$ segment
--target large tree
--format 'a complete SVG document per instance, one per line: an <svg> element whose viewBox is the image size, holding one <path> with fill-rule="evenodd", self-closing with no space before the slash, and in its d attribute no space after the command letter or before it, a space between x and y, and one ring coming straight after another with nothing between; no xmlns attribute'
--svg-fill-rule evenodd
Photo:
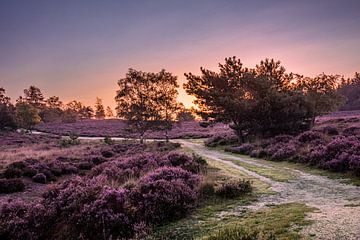
<svg viewBox="0 0 360 240"><path fill-rule="evenodd" d="M338 93L345 97L345 102L344 106L341 107L341 110L360 110L360 73L355 73L355 75L352 79L348 79L348 81L344 82L338 90Z"/></svg>
<svg viewBox="0 0 360 240"><path fill-rule="evenodd" d="M126 77L118 81L119 89L116 96L117 107L116 108L118 117L122 118L126 120L130 128L134 130L140 134L140 141L143 142L145 134L148 130L158 128L165 123L166 124L165 128L168 129L172 119L173 113L177 91L173 89L177 88L176 78L172 74L163 70L157 73L146 72L129 69Z"/></svg>
<svg viewBox="0 0 360 240"><path fill-rule="evenodd" d="M197 76L190 73L185 75L189 81L183 85L187 93L196 97L194 103L198 105L199 109L199 114L206 119L212 119L217 121L230 122L240 141L245 141L245 136L252 136L256 135L265 136L271 136L282 133L294 133L309 128L313 118L328 109L333 108L335 103L329 100L325 102L329 105L326 107L317 100L318 99L328 99L327 96L332 94L327 91L322 91L321 87L328 87L323 85L323 78L314 80L314 83L309 83L306 89L302 83L297 83L299 76L294 74L287 74L284 67L277 61L267 59L263 61L253 69L244 68L240 60L235 57L225 59L225 64L219 64L220 72L215 72L201 68L201 76ZM312 97L314 92L317 93L316 98Z"/></svg>

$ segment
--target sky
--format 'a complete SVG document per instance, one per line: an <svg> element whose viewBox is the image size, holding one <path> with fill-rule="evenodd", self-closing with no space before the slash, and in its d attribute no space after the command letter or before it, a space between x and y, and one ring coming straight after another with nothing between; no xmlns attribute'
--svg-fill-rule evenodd
<svg viewBox="0 0 360 240"><path fill-rule="evenodd" d="M287 70L309 76L314 76L321 73L338 74L350 77L356 72L360 72L360 1L356 0L247 0L216 0L147 0L100 0L0 0L0 87L4 87L13 101L27 88L31 85L39 86L46 98L55 95L65 102L76 99L87 105L94 105L96 97L102 98L105 106L115 107L115 95L117 88L117 80L124 77L129 67L144 71L159 71L163 68L177 76L180 85L186 81L184 73L191 72L199 75L200 67L217 71L219 62L223 62L225 57L236 56L248 67L253 67L266 57L280 60ZM191 106L192 98L186 95L183 89L179 89L179 100L187 106Z"/></svg>

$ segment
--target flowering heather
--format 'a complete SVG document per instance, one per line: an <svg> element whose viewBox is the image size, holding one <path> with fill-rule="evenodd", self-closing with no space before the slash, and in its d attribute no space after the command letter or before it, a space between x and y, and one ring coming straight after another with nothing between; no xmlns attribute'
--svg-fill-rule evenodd
<svg viewBox="0 0 360 240"><path fill-rule="evenodd" d="M62 135L67 135L70 133L75 133L78 135L92 137L90 136L101 137L109 136L116 137L135 138L140 136L136 133L132 133L128 131L126 123L122 120L116 119L109 119L105 120L85 120L72 123L43 123L36 126L35 128L40 131ZM200 126L199 122L195 121L186 121L180 123L174 124L173 128L168 134L170 139L183 138L202 138L209 137L217 133L233 132L226 124L218 124L209 126L205 128ZM165 138L165 132L161 131L150 131L146 133L146 138L150 138L161 139Z"/></svg>
<svg viewBox="0 0 360 240"><path fill-rule="evenodd" d="M229 147L224 150L227 151L234 153L244 154L248 155L254 150L255 146L253 144L249 143L244 143L239 146L233 147Z"/></svg>

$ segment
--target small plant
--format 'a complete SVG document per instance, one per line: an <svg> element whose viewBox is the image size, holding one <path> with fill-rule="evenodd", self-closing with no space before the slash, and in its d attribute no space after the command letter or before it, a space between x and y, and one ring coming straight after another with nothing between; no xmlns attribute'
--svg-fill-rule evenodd
<svg viewBox="0 0 360 240"><path fill-rule="evenodd" d="M274 235L275 234L270 233L270 234L263 233L255 230L250 230L246 229L242 226L230 226L223 228L209 237L208 236L207 240L274 240L276 239Z"/></svg>
<svg viewBox="0 0 360 240"><path fill-rule="evenodd" d="M36 174L36 175L32 177L32 180L37 183L41 183L45 184L47 181L46 175L42 173L40 173Z"/></svg>
<svg viewBox="0 0 360 240"><path fill-rule="evenodd" d="M103 142L107 145L113 145L115 142L111 137L107 136L103 139Z"/></svg>
<svg viewBox="0 0 360 240"><path fill-rule="evenodd" d="M250 181L248 180L239 180L241 181L232 182L228 182L224 184L215 191L216 195L220 196L220 197L232 199L232 198L236 198L245 194L252 192L252 186Z"/></svg>

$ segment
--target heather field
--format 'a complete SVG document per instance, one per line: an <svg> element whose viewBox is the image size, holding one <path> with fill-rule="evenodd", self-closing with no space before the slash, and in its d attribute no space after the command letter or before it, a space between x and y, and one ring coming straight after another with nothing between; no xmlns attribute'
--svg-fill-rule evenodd
<svg viewBox="0 0 360 240"><path fill-rule="evenodd" d="M64 134L84 129L85 136L94 136L81 141L74 134L64 138L54 134L36 134L9 132L1 134L0 155L1 164L0 187L1 214L0 235L2 239L202 239L336 239L340 236L344 239L359 239L360 187L354 186L360 183L358 158L360 119L358 114L346 112L318 118L313 129L296 136L286 135L259 141L255 139L248 143L239 145L235 136L225 124L203 128L196 122L188 122L182 125L185 135L170 135L174 138L170 143L152 141L142 144L135 140L114 141L110 138L98 140L95 133L104 125L109 124L107 133L112 136L115 131L121 136L121 130L110 128L116 124L122 125L120 120L88 121L101 126L94 126L91 133L86 131L84 122L65 126L67 130L61 125L52 133ZM209 137L189 140L190 137ZM78 126L74 130L69 126ZM157 133L152 136L161 136Z"/></svg>
<svg viewBox="0 0 360 240"><path fill-rule="evenodd" d="M136 138L140 137L138 133L131 132L124 121L117 119L109 119L105 120L88 120L78 121L74 123L44 123L36 125L35 129L42 132L51 133L59 135L67 135L70 133L74 133L81 136L92 137L104 137L109 136L113 137ZM224 133L233 131L227 126L229 125L219 123L205 127L201 127L199 121L185 121L174 124L173 128L169 132L169 138L173 139L180 138L206 138L211 136L216 133ZM164 139L165 135L164 131L153 131L149 130L145 135L146 138L157 139Z"/></svg>

